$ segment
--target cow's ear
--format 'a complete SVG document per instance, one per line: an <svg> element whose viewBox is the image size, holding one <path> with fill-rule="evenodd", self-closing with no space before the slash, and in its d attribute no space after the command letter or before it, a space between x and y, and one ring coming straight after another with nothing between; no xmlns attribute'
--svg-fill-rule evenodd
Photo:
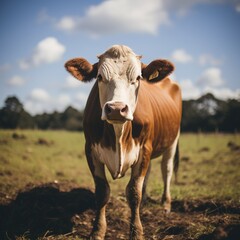
<svg viewBox="0 0 240 240"><path fill-rule="evenodd" d="M169 75L174 71L174 66L170 61L162 59L152 61L149 65L142 64L142 77L148 79L146 80L152 83L160 81L165 78Z"/></svg>
<svg viewBox="0 0 240 240"><path fill-rule="evenodd" d="M98 63L96 63L93 65L89 63L86 59L82 58L75 58L66 62L65 65L66 70L71 73L74 77L81 81L86 82L90 81L94 78L96 77L98 69Z"/></svg>

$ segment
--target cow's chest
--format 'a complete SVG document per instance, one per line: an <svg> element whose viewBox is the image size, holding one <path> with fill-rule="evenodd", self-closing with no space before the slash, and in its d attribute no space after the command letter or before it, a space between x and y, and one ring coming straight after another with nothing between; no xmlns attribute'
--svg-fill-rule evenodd
<svg viewBox="0 0 240 240"><path fill-rule="evenodd" d="M102 146L101 143L92 145L92 156L95 161L98 161L106 165L109 171L114 179L119 178L124 176L128 168L129 168L137 161L138 161L140 154L140 145L135 143L133 140L130 148L125 149L124 145L120 143L116 144L116 149L114 149Z"/></svg>

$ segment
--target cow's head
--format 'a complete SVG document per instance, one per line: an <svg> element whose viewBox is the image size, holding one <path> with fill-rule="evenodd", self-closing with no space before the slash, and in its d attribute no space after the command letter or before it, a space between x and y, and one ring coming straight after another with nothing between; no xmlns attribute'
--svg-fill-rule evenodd
<svg viewBox="0 0 240 240"><path fill-rule="evenodd" d="M97 78L99 91L100 103L102 110L102 114L101 118L111 123L124 123L125 121L133 119L133 114L135 110L137 102L138 92L141 80L146 80L153 83L160 81L169 75L174 69L174 67L172 63L166 60L161 60L161 59L152 61L149 65L142 64L140 60L142 58L136 55L130 48L120 45L115 45L109 49L102 55L98 56L99 62L93 65L83 58L76 58L68 61L65 65L66 69L77 79L86 82L90 81L94 78Z"/></svg>

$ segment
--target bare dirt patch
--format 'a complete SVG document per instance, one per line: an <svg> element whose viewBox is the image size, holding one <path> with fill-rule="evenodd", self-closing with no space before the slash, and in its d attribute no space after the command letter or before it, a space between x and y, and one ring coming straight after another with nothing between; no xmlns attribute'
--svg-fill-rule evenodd
<svg viewBox="0 0 240 240"><path fill-rule="evenodd" d="M24 134L20 134L15 132L12 134L12 138L16 140L19 140L26 139L26 136Z"/></svg>
<svg viewBox="0 0 240 240"><path fill-rule="evenodd" d="M37 145L41 145L50 146L54 144L54 142L53 141L49 141L49 140L43 138L39 138L36 143Z"/></svg>
<svg viewBox="0 0 240 240"><path fill-rule="evenodd" d="M25 239L70 239L77 236L81 239L89 239L89 236L94 218L94 195L92 191L88 189L81 188L70 182L58 184L54 183L34 185L29 185L19 193L12 200L2 195L0 205L0 239L14 239L18 236L25 236ZM150 199L141 209L141 216L145 234L145 239L153 240L157 239L192 240L190 239L205 240L240 240L240 208L239 204L229 201L213 201L201 199L181 201L175 200L172 205L172 213L168 215L164 215L160 204L156 201ZM129 210L124 196L111 197L107 210L108 232L107 230L106 239L128 239L129 219Z"/></svg>

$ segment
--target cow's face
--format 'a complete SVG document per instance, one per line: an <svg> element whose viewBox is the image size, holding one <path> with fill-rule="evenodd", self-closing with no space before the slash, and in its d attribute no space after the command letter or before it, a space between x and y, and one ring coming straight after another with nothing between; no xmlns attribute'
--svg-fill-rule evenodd
<svg viewBox="0 0 240 240"><path fill-rule="evenodd" d="M154 60L148 65L141 64L140 59L131 49L125 46L117 45L109 49L103 54L99 56L99 62L93 65L92 65L86 60L82 58L78 58L70 60L65 64L66 69L75 77L80 80L86 82L94 78L97 78L98 83L100 103L102 110L102 114L101 118L111 123L122 123L133 120L133 114L135 110L137 102L138 92L140 85L140 80L143 79L153 83L160 81L170 74L173 71L174 67L168 60Z"/></svg>
<svg viewBox="0 0 240 240"><path fill-rule="evenodd" d="M100 57L98 72L97 77L98 84L99 90L100 103L102 110L102 114L101 118L111 123L122 123L128 120L133 120L133 114L136 108L138 91L140 84L140 79L142 78L141 67L141 63L138 57L133 54L129 54L128 56L113 57L109 57L104 55Z"/></svg>

